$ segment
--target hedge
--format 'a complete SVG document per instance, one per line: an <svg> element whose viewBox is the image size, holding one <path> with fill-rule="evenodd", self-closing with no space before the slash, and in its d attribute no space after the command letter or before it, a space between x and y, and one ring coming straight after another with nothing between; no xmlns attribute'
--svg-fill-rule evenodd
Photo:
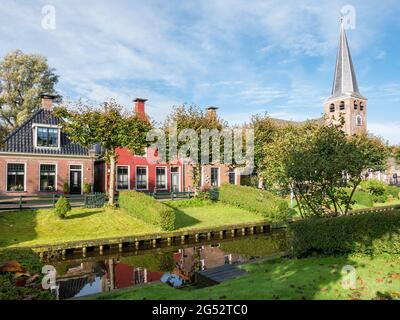
<svg viewBox="0 0 400 320"><path fill-rule="evenodd" d="M347 253L382 254L380 253L400 254L400 211L391 211L383 213L368 213L352 216L345 216L333 218L318 218L302 220L292 223L289 227L290 242L295 256L301 257L316 253L326 254Z"/></svg>
<svg viewBox="0 0 400 320"><path fill-rule="evenodd" d="M171 208L159 202L152 197L142 193L132 190L127 191L121 191L119 194L119 206L137 218L155 226L161 227L162 230L167 231L173 231L175 228L175 220L176 218L175 211Z"/></svg>
<svg viewBox="0 0 400 320"><path fill-rule="evenodd" d="M387 186L386 193L391 196L395 199L399 199L400 195L400 188L396 186Z"/></svg>
<svg viewBox="0 0 400 320"><path fill-rule="evenodd" d="M245 186L240 186L228 184L225 184L220 187L218 199L222 202L231 205L239 207L243 209L251 211L263 216L270 221L276 223L282 222L288 220L289 210L288 203L283 199L269 192L251 187Z"/></svg>

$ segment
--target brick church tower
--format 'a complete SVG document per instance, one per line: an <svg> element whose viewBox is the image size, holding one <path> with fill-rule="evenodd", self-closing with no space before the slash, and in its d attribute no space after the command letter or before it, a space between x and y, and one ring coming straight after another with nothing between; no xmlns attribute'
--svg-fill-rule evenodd
<svg viewBox="0 0 400 320"><path fill-rule="evenodd" d="M340 37L332 92L332 96L324 103L324 112L329 122L338 120L342 114L344 118L345 122L343 130L349 135L352 135L367 132L367 99L361 95L359 89L348 44L344 25L342 19L340 30Z"/></svg>

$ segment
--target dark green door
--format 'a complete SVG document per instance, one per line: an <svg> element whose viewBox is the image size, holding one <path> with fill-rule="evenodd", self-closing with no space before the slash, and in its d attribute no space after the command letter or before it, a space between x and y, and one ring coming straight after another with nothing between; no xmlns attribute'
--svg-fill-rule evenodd
<svg viewBox="0 0 400 320"><path fill-rule="evenodd" d="M70 173L70 194L81 194L82 192L82 172L77 170L71 170Z"/></svg>

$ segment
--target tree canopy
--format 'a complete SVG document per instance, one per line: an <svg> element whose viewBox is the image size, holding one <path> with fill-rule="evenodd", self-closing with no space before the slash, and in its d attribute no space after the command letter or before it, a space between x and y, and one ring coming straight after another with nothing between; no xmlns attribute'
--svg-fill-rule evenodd
<svg viewBox="0 0 400 320"><path fill-rule="evenodd" d="M384 170L389 153L386 145L378 138L365 134L348 137L341 129L341 125L325 125L314 122L310 122L300 126L287 126L276 131L273 142L265 145L265 156L263 164L262 174L270 188L290 189L296 198L300 212L302 216L321 216L327 214L340 215L347 214L353 204L352 199L357 188L363 180L367 178L371 172Z"/></svg>
<svg viewBox="0 0 400 320"><path fill-rule="evenodd" d="M0 62L0 132L6 134L16 128L40 106L41 93L57 94L55 89L58 79L54 69L49 67L47 60L44 56L30 54L26 54L19 50L16 50L6 55Z"/></svg>
<svg viewBox="0 0 400 320"><path fill-rule="evenodd" d="M55 115L63 119L63 129L69 136L72 141L89 148L96 144L100 145L105 152L104 156L110 167L110 177L109 192L110 204L114 204L115 169L117 158L117 148L127 148L137 154L141 153L142 149L147 146L146 136L151 127L150 122L141 118L138 115L125 112L123 108L113 100L104 103L99 107L94 107L81 102L69 107L60 107L55 109Z"/></svg>

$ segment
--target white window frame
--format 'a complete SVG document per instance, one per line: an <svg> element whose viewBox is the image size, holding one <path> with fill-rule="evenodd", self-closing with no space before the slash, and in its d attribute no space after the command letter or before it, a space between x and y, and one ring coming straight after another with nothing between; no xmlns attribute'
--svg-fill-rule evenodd
<svg viewBox="0 0 400 320"><path fill-rule="evenodd" d="M50 193L49 192L51 191L41 191L40 189L41 169L41 165L55 165L55 190L52 192L57 192L58 190L58 165L57 163L53 163L41 162L39 163L38 174L38 192Z"/></svg>
<svg viewBox="0 0 400 320"><path fill-rule="evenodd" d="M182 190L182 179L181 166L171 166L170 169L170 175L169 173L170 177L172 173L172 168L178 168L179 186L179 191L177 192L181 192ZM170 190L172 193L172 179L170 179ZM167 186L168 188L168 183Z"/></svg>
<svg viewBox="0 0 400 320"><path fill-rule="evenodd" d="M363 120L361 115L357 115L356 118L356 126L360 127L363 126Z"/></svg>
<svg viewBox="0 0 400 320"><path fill-rule="evenodd" d="M116 184L116 190L118 191L122 190L120 191L127 190L131 190L130 182L131 178L130 180L131 175L130 174L130 165L117 165L116 168L116 181L115 186ZM119 189L118 186L118 168L121 167L127 167L128 169L128 189Z"/></svg>
<svg viewBox="0 0 400 320"><path fill-rule="evenodd" d="M217 169L218 174L217 177L218 182L217 187L220 187L221 182L220 175L221 168L219 167L212 166L210 169L210 186L213 187L216 187L214 186L213 186L212 177L212 169Z"/></svg>
<svg viewBox="0 0 400 320"><path fill-rule="evenodd" d="M234 181L233 185L236 185L237 183L237 168L236 168L232 170L228 170L228 181L230 184L230 174L233 173L234 175Z"/></svg>
<svg viewBox="0 0 400 320"><path fill-rule="evenodd" d="M168 190L168 167L166 166L156 166L155 169L155 184L154 188L155 192L157 190L164 191ZM157 188L157 169L159 169L161 168L165 169L165 179L166 181L165 188Z"/></svg>
<svg viewBox="0 0 400 320"><path fill-rule="evenodd" d="M8 161L6 162L5 171L5 187L6 193L18 193L27 192L27 163L25 162L12 161ZM9 191L8 188L8 165L10 164L23 164L24 166L24 190L22 191Z"/></svg>
<svg viewBox="0 0 400 320"><path fill-rule="evenodd" d="M148 191L149 187L149 173L148 166L144 165L137 165L135 168L135 189L139 191ZM146 188L144 189L139 189L137 186L138 180L137 169L139 168L146 168Z"/></svg>
<svg viewBox="0 0 400 320"><path fill-rule="evenodd" d="M57 125L39 124L34 124L32 125L33 131L34 143L34 147L40 149L48 149L52 150L56 149L60 149L61 145L61 131L62 127ZM58 142L57 140L58 146L56 147L37 146L37 129L39 128L43 128L58 129Z"/></svg>

